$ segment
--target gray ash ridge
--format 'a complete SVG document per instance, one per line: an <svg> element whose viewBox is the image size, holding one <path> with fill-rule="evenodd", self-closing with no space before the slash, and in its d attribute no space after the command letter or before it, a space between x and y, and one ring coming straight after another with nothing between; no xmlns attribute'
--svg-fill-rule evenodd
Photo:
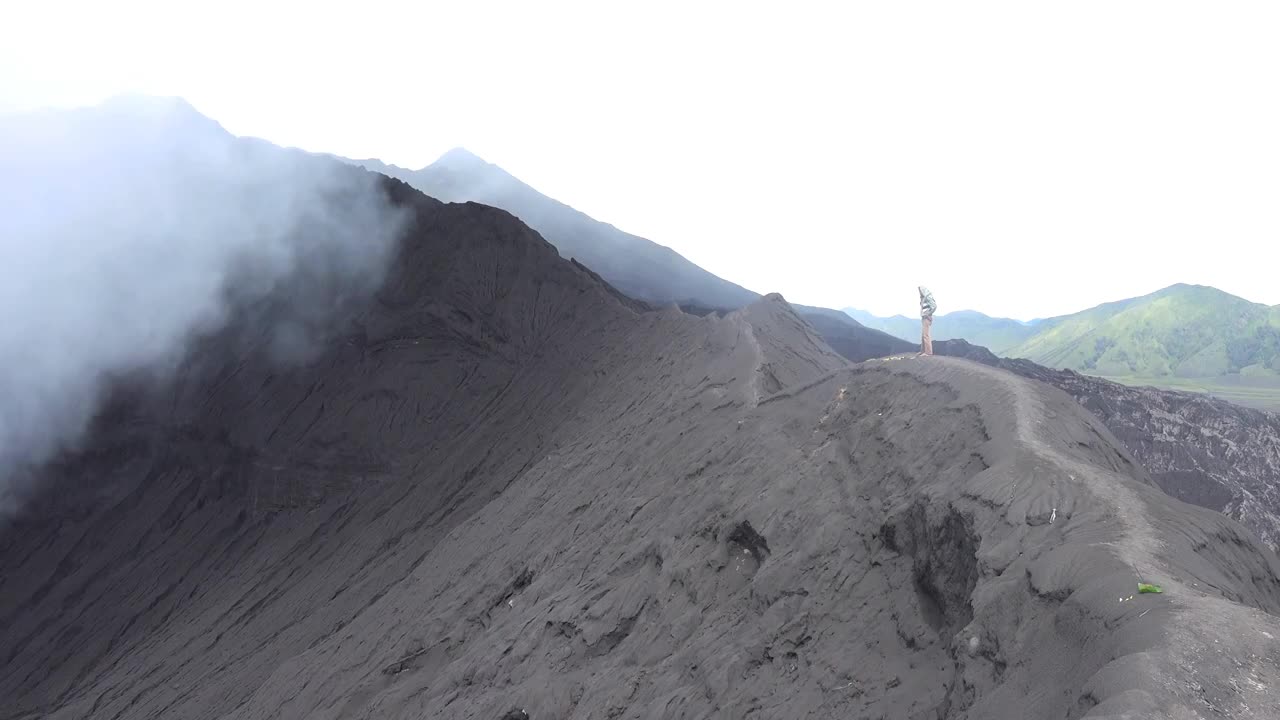
<svg viewBox="0 0 1280 720"><path fill-rule="evenodd" d="M1273 718L1280 678L1280 566L1273 551L1236 520L1168 496L1112 431L1065 391L969 360L942 357L847 361L779 295L706 317L632 304L507 213L477 204L441 204L391 180L386 190L413 215L391 278L324 352L286 373L238 347L239 326L206 340L181 383L117 393L86 449L48 468L44 492L0 539L0 718L828 718ZM1162 585L1162 595L1137 594L1138 579Z"/></svg>
<svg viewBox="0 0 1280 720"><path fill-rule="evenodd" d="M1003 360L981 348L959 340L934 343L937 354L965 357L1060 387L1094 412L1165 490L1182 500L1221 511L1245 524L1274 549L1280 549L1280 415L1242 409L1229 403L1187 393L1127 387L1075 373L1052 370L1024 360ZM434 197L449 201L476 201L507 210L538 231L565 256L598 271L601 278L624 293L658 308L675 303L690 314L722 316L755 301L760 295L711 274L669 249L600 221L544 195L498 167L458 147L428 167L412 171L375 161L348 161L403 180ZM793 307L832 349L853 362L916 351L919 346L860 324L843 312L819 307ZM856 286L860 274L875 269L850 268L850 282Z"/></svg>

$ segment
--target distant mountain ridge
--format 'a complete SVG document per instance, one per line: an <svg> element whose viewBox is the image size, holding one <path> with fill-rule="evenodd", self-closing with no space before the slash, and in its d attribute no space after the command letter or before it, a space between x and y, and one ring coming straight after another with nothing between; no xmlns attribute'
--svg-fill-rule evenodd
<svg viewBox="0 0 1280 720"><path fill-rule="evenodd" d="M932 336L938 340L962 339L989 348L994 352L1000 353L1017 346L1036 332L1036 324L1005 318L995 318L970 309L936 315L932 328ZM920 319L897 315L890 317L879 317L865 311L849 307L842 311L866 327L880 330L907 341L918 341L921 331Z"/></svg>
<svg viewBox="0 0 1280 720"><path fill-rule="evenodd" d="M535 229L557 247L565 257L578 259L627 295L639 300L660 303L672 302L718 308L737 308L759 299L760 295L700 268L670 248L616 228L545 195L505 171L462 148L454 148L440 157L435 163L418 170L410 170L374 160L349 161L402 180L431 196L446 202L475 201L507 210Z"/></svg>
<svg viewBox="0 0 1280 720"><path fill-rule="evenodd" d="M460 147L444 153L435 163L415 171L374 160L340 159L401 180L430 196L446 202L476 202L507 210L538 232L566 258L580 262L627 296L655 305L675 304L688 312L701 315L741 308L759 299L761 295L710 273L666 246L623 231L545 195L499 167ZM877 329L867 328L838 310L791 304L832 347L851 360L858 361L916 349L918 341L907 341Z"/></svg>

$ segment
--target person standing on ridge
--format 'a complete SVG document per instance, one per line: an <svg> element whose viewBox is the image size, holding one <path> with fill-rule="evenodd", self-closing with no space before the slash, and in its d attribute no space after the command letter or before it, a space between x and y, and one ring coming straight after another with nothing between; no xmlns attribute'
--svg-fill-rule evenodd
<svg viewBox="0 0 1280 720"><path fill-rule="evenodd" d="M922 326L922 346L921 355L928 356L933 356L931 334L931 328L933 317L937 307L931 292L923 286L917 286L920 295Z"/></svg>

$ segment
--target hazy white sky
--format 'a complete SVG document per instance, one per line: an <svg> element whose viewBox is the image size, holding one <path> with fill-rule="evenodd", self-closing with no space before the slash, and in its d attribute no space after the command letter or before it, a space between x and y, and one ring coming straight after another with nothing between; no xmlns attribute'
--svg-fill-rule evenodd
<svg viewBox="0 0 1280 720"><path fill-rule="evenodd" d="M671 247L713 272L760 292L779 291L794 301L836 307L855 305L883 314L916 311L915 285L930 285L943 312L967 307L1019 319L1058 314L1180 282L1209 284L1259 302L1280 302L1280 2L1128 2L650 2L621 4L598 2L283 2L227 0L215 3L44 1L8 4L0 31L0 110L89 103L123 91L181 95L232 131L294 146L419 168L452 146L463 145L550 195L596 217Z"/></svg>

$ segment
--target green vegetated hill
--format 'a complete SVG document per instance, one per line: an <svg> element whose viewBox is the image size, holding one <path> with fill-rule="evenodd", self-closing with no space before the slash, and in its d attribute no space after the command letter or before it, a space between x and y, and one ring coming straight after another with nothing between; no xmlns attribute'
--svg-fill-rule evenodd
<svg viewBox="0 0 1280 720"><path fill-rule="evenodd" d="M1024 342L1037 331L1037 325L1006 318L992 317L971 309L936 315L931 335L937 340L963 339L971 343L989 348L994 352L1002 354ZM844 312L864 326L880 330L905 340L919 342L921 328L920 319L897 315L887 318L875 316L867 312L853 308L845 308Z"/></svg>
<svg viewBox="0 0 1280 720"><path fill-rule="evenodd" d="M1069 369L1126 383L1210 393L1241 404L1280 412L1280 306L1272 307L1248 301L1211 287L1180 284L1143 296L1107 303L1078 313L1025 323L966 310L937 316L934 325L935 340L961 339L988 347L1001 356L1028 359L1049 367ZM844 311L865 327L875 328L904 339L919 338L919 319L900 316L884 318L850 308Z"/></svg>
<svg viewBox="0 0 1280 720"><path fill-rule="evenodd" d="M1280 308L1256 304L1210 287L1179 284L1145 296L1106 304L1072 315L1049 319L1038 323L1034 334L1004 354L1030 359L1041 364L1110 377L1154 379L1165 378L1190 379L1220 378L1235 375L1247 377L1280 377Z"/></svg>

